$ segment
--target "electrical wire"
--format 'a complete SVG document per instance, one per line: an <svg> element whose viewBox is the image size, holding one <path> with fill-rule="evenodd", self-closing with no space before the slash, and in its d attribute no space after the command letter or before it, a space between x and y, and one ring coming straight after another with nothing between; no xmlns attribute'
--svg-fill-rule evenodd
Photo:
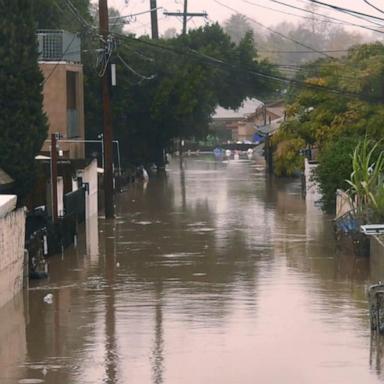
<svg viewBox="0 0 384 384"><path fill-rule="evenodd" d="M114 19L121 19L135 17L141 15L150 13L157 10L163 9L163 7L158 7L151 9L147 11L144 11L137 13L124 16L118 16L108 18L111 20Z"/></svg>
<svg viewBox="0 0 384 384"><path fill-rule="evenodd" d="M85 20L81 14L71 1L72 0L64 0L65 3L70 11L85 29L89 31L94 30L95 30L95 27L93 26Z"/></svg>
<svg viewBox="0 0 384 384"><path fill-rule="evenodd" d="M271 28L266 26L258 21L248 16L244 15L247 19L254 23L271 32L287 40L289 40L302 47L313 51L314 52L319 54L328 58L332 58L333 57L324 52L311 47L297 40L283 34ZM220 5L225 8L229 9L237 14L241 14L239 11L225 4L218 0L212 0L216 3Z"/></svg>
<svg viewBox="0 0 384 384"><path fill-rule="evenodd" d="M303 8L293 5L277 0L267 0L269 1L287 7L314 15L322 17L326 21L331 23L345 25L352 26L368 30L375 32L384 33L383 31L369 27L364 25L358 24L333 17L326 15L307 9ZM262 7L262 6L252 2L249 0L240 0L251 5L255 6ZM281 13L286 13L297 17L301 17L306 18L303 16L296 15L289 13L283 11L275 10Z"/></svg>
<svg viewBox="0 0 384 384"><path fill-rule="evenodd" d="M384 11L379 8L373 4L371 3L367 0L363 0L365 3L374 9L381 13L384 13Z"/></svg>
<svg viewBox="0 0 384 384"><path fill-rule="evenodd" d="M345 13L352 15L356 17L367 17L370 19L372 19L383 22L384 18L372 15L346 8L327 3L317 0L306 0L312 3L320 5L336 10L340 12Z"/></svg>
<svg viewBox="0 0 384 384"><path fill-rule="evenodd" d="M120 35L116 37L123 38L131 42L142 44L158 49L176 54L181 56L198 59L201 64L206 64L219 66L219 68L231 71L237 71L241 70L242 74L246 73L253 76L265 79L272 80L289 85L306 88L338 95L354 99L362 99L367 102L368 96L360 93L348 92L344 91L344 90L316 84L310 83L296 79L291 79L276 75L238 66L210 56L201 53L201 52L190 50L181 50L158 44L152 43L151 41L139 39L130 36ZM381 98L377 98L377 102L381 102ZM370 100L375 100L371 96Z"/></svg>
<svg viewBox="0 0 384 384"><path fill-rule="evenodd" d="M315 53L311 50L259 50L258 48L257 52L260 53L280 53L299 54L311 54ZM339 49L337 50L321 50L321 52L328 53L340 53L349 52L349 49Z"/></svg>
<svg viewBox="0 0 384 384"><path fill-rule="evenodd" d="M126 62L120 55L121 54L117 54L117 57L126 68L136 76L140 78L142 80L152 80L157 76L155 75L147 76L143 75L138 72L127 63Z"/></svg>

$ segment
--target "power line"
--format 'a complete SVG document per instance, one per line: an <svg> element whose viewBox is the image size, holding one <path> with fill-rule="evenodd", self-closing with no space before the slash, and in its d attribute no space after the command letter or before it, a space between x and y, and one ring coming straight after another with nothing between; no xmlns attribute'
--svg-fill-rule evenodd
<svg viewBox="0 0 384 384"><path fill-rule="evenodd" d="M247 0L240 0L242 1L253 6L273 11L279 13L288 15L293 16L299 18L307 19L311 19L310 17L292 13L293 12L289 12L273 8L259 4L257 4ZM340 20L338 22L330 20L326 20L328 22L340 25L342 25L346 24L345 22ZM304 9L297 8L299 7L290 6L291 8L303 10ZM317 14L323 17L325 22L325 18L326 19L329 19L324 15Z"/></svg>
<svg viewBox="0 0 384 384"><path fill-rule="evenodd" d="M267 0L269 1L287 7L314 15L320 16L327 20L328 22L332 22L336 24L336 22L345 25L347 25L356 27L377 32L383 33L384 32L367 26L366 26L347 21L330 16L326 15L307 9L296 6L277 0ZM248 0L241 0L251 5L258 6L260 6ZM278 12L282 12L284 11L280 11Z"/></svg>
<svg viewBox="0 0 384 384"><path fill-rule="evenodd" d="M155 7L149 10L140 12L133 14L123 16L119 16L109 17L110 20L117 19L121 19L134 17L149 13L162 9L164 8L162 7Z"/></svg>
<svg viewBox="0 0 384 384"><path fill-rule="evenodd" d="M155 75L147 76L143 75L138 72L127 63L120 55L121 54L117 54L117 56L118 58L125 67L136 76L140 78L142 80L151 80L155 78L157 76Z"/></svg>
<svg viewBox="0 0 384 384"><path fill-rule="evenodd" d="M302 46L303 47L328 58L332 58L332 56L331 56L326 53L311 47L297 40L283 34L271 28L266 26L258 21L248 16L244 15L247 19L267 30L283 38L291 41L298 45ZM236 13L237 14L241 14L239 11L225 4L218 0L213 0L213 1L222 6Z"/></svg>
<svg viewBox="0 0 384 384"><path fill-rule="evenodd" d="M86 30L96 30L94 29L96 28L86 21L79 11L70 0L64 0L65 3L70 11L80 23L82 26L86 28Z"/></svg>
<svg viewBox="0 0 384 384"><path fill-rule="evenodd" d="M374 9L381 13L384 13L384 11L379 8L373 4L371 3L367 0L363 0L365 3Z"/></svg>
<svg viewBox="0 0 384 384"><path fill-rule="evenodd" d="M361 16L380 21L384 21L384 18L372 15L346 8L327 3L317 0L306 0L312 3L324 6L338 11L343 13L347 13L356 16L356 17Z"/></svg>
<svg viewBox="0 0 384 384"><path fill-rule="evenodd" d="M218 66L222 69L233 71L234 70L241 71L242 74L246 73L253 76L276 81L289 85L297 86L340 95L345 97L361 99L367 101L368 96L360 93L347 92L341 89L309 83L296 79L289 79L282 76L272 74L259 71L252 70L246 67L245 68L238 65L235 65L190 49L188 51L176 49L171 47L152 43L151 41L139 39L120 34L119 37L123 38L132 42L136 42L142 44L158 49L170 52L182 56L191 58L200 59L200 63ZM375 99L371 98L369 99L373 100ZM379 102L382 99L378 99Z"/></svg>
<svg viewBox="0 0 384 384"><path fill-rule="evenodd" d="M258 48L257 52L268 53L280 53L299 54L312 54L314 53L313 50L259 50ZM318 52L329 53L338 53L349 52L349 49L337 49L335 50L321 50Z"/></svg>

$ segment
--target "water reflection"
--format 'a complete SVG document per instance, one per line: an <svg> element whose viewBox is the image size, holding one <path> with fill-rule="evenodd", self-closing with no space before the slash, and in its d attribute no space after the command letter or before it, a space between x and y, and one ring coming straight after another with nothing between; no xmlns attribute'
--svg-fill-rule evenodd
<svg viewBox="0 0 384 384"><path fill-rule="evenodd" d="M382 276L384 268L380 260L361 259L337 250L329 218L303 200L300 182L266 177L263 160L221 162L208 158L185 159L183 169L175 162L167 174L152 178L146 189L139 185L118 196L116 220L99 220L97 237L95 222L85 231L92 243L81 238L77 249L69 249L62 258L50 259L50 279L33 286L29 293L28 323L24 337L24 353L21 333L18 360L5 364L7 357L0 357L0 365L12 366L13 384L22 379L32 378L48 384L124 383L252 383L256 382L313 383L376 383L382 381L381 366L382 348L377 340L370 342L365 289L372 279ZM42 299L50 291L54 296L53 305L47 305Z"/></svg>
<svg viewBox="0 0 384 384"><path fill-rule="evenodd" d="M24 309L24 298L22 294L20 294L7 304L0 310L0 382L4 384L13 383L17 382L23 375L22 370L16 369L24 361L26 354L26 334L25 329L26 325Z"/></svg>
<svg viewBox="0 0 384 384"><path fill-rule="evenodd" d="M384 337L374 331L371 336L370 355L370 366L376 373L380 378L384 380Z"/></svg>

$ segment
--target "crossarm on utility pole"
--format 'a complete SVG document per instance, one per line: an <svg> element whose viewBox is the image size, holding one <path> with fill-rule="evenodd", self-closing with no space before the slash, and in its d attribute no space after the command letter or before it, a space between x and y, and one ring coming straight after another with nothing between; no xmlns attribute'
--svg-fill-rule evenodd
<svg viewBox="0 0 384 384"><path fill-rule="evenodd" d="M164 15L169 16L183 17L183 27L182 34L186 36L187 30L187 26L188 18L191 17L204 17L205 19L209 15L205 12L199 12L201 13L193 12L188 12L188 0L184 0L184 11L182 12L164 12Z"/></svg>

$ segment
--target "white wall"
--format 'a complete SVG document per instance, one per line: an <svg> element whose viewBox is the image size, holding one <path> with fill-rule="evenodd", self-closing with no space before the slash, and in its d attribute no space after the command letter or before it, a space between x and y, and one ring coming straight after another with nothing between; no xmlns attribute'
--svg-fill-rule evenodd
<svg viewBox="0 0 384 384"><path fill-rule="evenodd" d="M317 163L310 163L307 158L306 160L305 158L305 172L306 194L306 200L316 202L320 200L322 196L320 192L319 187L317 183L313 178L314 172L317 166Z"/></svg>
<svg viewBox="0 0 384 384"><path fill-rule="evenodd" d="M4 216L0 218L0 308L16 295L23 288L23 274L25 235L25 212L24 208L22 208L8 213Z"/></svg>
<svg viewBox="0 0 384 384"><path fill-rule="evenodd" d="M99 250L98 233L98 184L97 161L95 158L86 168L77 172L77 176L82 178L84 183L88 183L89 187L89 191L86 195L86 210L85 215L86 229L87 247L87 251L88 255L92 258L97 258Z"/></svg>

